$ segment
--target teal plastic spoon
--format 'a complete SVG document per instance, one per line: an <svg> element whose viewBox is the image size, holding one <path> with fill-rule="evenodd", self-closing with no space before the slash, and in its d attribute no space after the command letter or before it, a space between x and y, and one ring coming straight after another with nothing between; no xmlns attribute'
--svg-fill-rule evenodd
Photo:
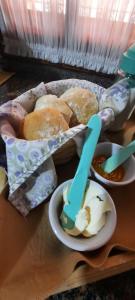
<svg viewBox="0 0 135 300"><path fill-rule="evenodd" d="M128 159L135 151L135 140L133 141L126 146L127 147L122 148L119 150L114 154L110 157L103 163L101 165L102 168L105 172L110 173L113 171Z"/></svg>
<svg viewBox="0 0 135 300"><path fill-rule="evenodd" d="M90 119L87 125L89 129L88 132L83 148L79 164L74 178L70 187L70 189L68 195L68 204L65 204L63 209L62 216L62 226L71 229L74 227L76 216L82 206L83 201L87 183L88 176L95 150L99 137L101 131L101 127L102 123L101 118L97 115L93 115Z"/></svg>

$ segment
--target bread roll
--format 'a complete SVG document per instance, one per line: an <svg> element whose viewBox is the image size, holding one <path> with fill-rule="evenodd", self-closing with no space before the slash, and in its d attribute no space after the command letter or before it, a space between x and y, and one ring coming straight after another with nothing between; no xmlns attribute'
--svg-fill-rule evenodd
<svg viewBox="0 0 135 300"><path fill-rule="evenodd" d="M65 131L69 128L68 125L63 116L60 112L55 109L51 108L47 108L37 111L35 111L27 115L24 120L23 131L23 135L25 139L30 140L34 140L46 138L47 139L51 138L51 137L56 135Z"/></svg>
<svg viewBox="0 0 135 300"><path fill-rule="evenodd" d="M69 107L65 102L60 99L56 98L58 97L54 95L45 95L41 97L36 101L35 109L34 109L35 111L45 108L54 108L58 110L58 111L62 113L67 123L69 124L71 117L73 113Z"/></svg>
<svg viewBox="0 0 135 300"><path fill-rule="evenodd" d="M37 99L35 106L34 111L36 110L45 109L43 108L48 108L48 105L51 103L53 103L58 99L56 95L47 94L49 95L44 95Z"/></svg>
<svg viewBox="0 0 135 300"><path fill-rule="evenodd" d="M88 121L90 117L94 114L98 112L98 102L95 94L86 89L75 87L76 88L71 88L66 91L66 92L59 97L62 99L66 102L73 112L75 117L74 118L74 124L72 125L77 125L77 123L87 124Z"/></svg>

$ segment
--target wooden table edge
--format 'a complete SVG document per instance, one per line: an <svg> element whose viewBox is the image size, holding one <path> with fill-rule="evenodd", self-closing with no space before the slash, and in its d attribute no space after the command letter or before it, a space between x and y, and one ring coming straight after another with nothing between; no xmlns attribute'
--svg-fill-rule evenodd
<svg viewBox="0 0 135 300"><path fill-rule="evenodd" d="M93 268L86 264L84 264L78 267L65 282L64 284L55 291L55 295L56 294L75 288L88 284L119 274L133 269L135 268L135 253L130 253L124 252L126 253L123 253L108 257L107 261L105 263L102 267L98 268Z"/></svg>

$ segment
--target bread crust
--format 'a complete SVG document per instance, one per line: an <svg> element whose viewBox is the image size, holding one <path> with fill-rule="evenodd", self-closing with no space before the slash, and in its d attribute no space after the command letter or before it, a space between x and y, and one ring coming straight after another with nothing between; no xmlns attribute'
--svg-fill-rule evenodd
<svg viewBox="0 0 135 300"><path fill-rule="evenodd" d="M48 139L67 130L68 130L69 127L63 116L58 110L51 108L47 108L37 111L33 111L35 112L30 113L25 117L23 127L23 137L27 140L34 140L41 139L45 138Z"/></svg>
<svg viewBox="0 0 135 300"><path fill-rule="evenodd" d="M66 102L73 112L74 116L73 115L72 120L73 126L77 125L78 123L87 124L88 121L90 117L94 114L98 112L98 102L95 94L86 89L75 87L76 88L71 88L66 91L65 93L60 96L61 99Z"/></svg>
<svg viewBox="0 0 135 300"><path fill-rule="evenodd" d="M35 111L46 108L53 108L57 109L60 113L62 113L65 119L68 124L70 123L70 120L73 114L73 113L69 106L62 100L58 98L56 97L58 96L52 95L45 95L41 97L37 100L35 107Z"/></svg>

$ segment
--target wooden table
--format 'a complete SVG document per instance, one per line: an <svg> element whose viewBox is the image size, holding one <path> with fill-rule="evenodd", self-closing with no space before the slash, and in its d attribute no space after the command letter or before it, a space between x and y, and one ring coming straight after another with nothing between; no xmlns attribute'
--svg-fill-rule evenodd
<svg viewBox="0 0 135 300"><path fill-rule="evenodd" d="M21 82L24 75L30 67L32 63L26 63L22 68L22 65L15 64L9 60L10 62L9 66L10 66L9 70L15 72L17 71L17 74L1 87L0 91L1 99L1 104L9 99L14 98L19 94L32 87L37 85L41 81L48 81L66 78L74 78L87 79L102 85L107 86L113 84L114 78L104 76L101 76L95 73L90 73L86 74L79 72L69 70L60 70L59 68L42 66L37 68L37 64L34 69L33 63L32 66L32 71L25 77L23 82ZM128 253L121 251L115 251L111 253L106 262L102 267L98 269L94 269L85 264L78 265L70 277L65 282L61 287L57 289L56 293L58 293L77 287L103 279L112 276L135 268L135 253ZM124 138L127 140L123 140L121 133L118 133L114 136L112 133L112 140L115 141L115 138L120 138L120 142L124 142L129 139L131 135L129 130L129 134ZM134 118L128 122L127 129L131 127L134 134L134 129L135 125ZM46 78L48 70L49 67L49 78ZM108 137L110 137L110 133L108 133Z"/></svg>
<svg viewBox="0 0 135 300"><path fill-rule="evenodd" d="M116 250L111 252L107 260L104 265L100 268L96 269L94 269L89 266L85 264L79 265L77 267L72 274L68 279L56 292L57 293L58 293L90 283L96 282L96 281L110 277L114 275L122 273L135 268L135 253L128 253L121 250L117 251ZM126 144L130 142L131 138L134 138L135 130L135 117L133 114L132 118L125 123L123 130L116 133L109 132L107 133L107 137L111 139L113 142L117 142ZM135 187L135 182L134 185Z"/></svg>
<svg viewBox="0 0 135 300"><path fill-rule="evenodd" d="M102 279L108 278L117 274L119 274L135 268L135 253L128 253L120 252L119 254L111 255L108 258L105 264L101 268L95 269L89 267L88 265L84 264L77 267L72 274L68 279L55 293L59 293L75 288L85 285L89 283L92 283Z"/></svg>

